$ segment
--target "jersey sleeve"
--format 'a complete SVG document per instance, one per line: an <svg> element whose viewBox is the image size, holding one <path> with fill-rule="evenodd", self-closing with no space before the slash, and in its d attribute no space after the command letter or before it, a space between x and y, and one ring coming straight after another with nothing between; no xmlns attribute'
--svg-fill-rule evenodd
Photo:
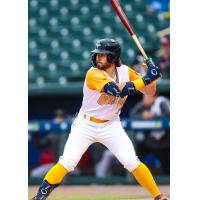
<svg viewBox="0 0 200 200"><path fill-rule="evenodd" d="M86 77L86 81L87 87L91 89L92 90L96 90L100 92L101 92L106 83L113 81L112 80L108 78L108 77L105 73L104 71L97 69L92 69L88 71Z"/></svg>
<svg viewBox="0 0 200 200"><path fill-rule="evenodd" d="M129 67L128 68L128 72L130 81L133 81L138 79L143 77L141 76L143 75L139 74Z"/></svg>
<svg viewBox="0 0 200 200"><path fill-rule="evenodd" d="M144 81L142 79L143 75L141 74L139 74L129 67L128 70L130 81L134 82L134 84L137 90L142 91L145 86ZM153 81L153 82L149 84L151 86L156 85L156 81Z"/></svg>

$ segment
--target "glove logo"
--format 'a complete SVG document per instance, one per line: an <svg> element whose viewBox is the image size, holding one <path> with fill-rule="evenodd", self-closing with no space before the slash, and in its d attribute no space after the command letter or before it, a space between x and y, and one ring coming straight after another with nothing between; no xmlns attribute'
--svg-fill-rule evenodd
<svg viewBox="0 0 200 200"><path fill-rule="evenodd" d="M151 69L151 74L155 76L159 74L158 73L156 69Z"/></svg>
<svg viewBox="0 0 200 200"><path fill-rule="evenodd" d="M52 186L48 186L46 187L41 189L41 193L44 195L46 195L48 193L48 189Z"/></svg>
<svg viewBox="0 0 200 200"><path fill-rule="evenodd" d="M47 190L43 188L41 189L41 193L45 195L46 193L47 195Z"/></svg>

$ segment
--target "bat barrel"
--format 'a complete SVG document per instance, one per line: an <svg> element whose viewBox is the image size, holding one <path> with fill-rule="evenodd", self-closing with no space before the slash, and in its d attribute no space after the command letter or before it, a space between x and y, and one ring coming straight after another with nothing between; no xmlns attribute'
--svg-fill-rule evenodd
<svg viewBox="0 0 200 200"><path fill-rule="evenodd" d="M145 59L149 58L148 57L145 52L138 39L135 33L134 32L133 28L130 23L122 9L118 1L119 0L110 0L110 2L112 6L117 14L121 21L124 25L127 30L133 39L135 43L139 49L142 54L144 58Z"/></svg>
<svg viewBox="0 0 200 200"><path fill-rule="evenodd" d="M129 33L131 36L135 34L133 30L133 28L129 22L125 14L121 8L121 6L120 6L118 1L116 0L110 0L111 4L116 12L121 21L127 29Z"/></svg>

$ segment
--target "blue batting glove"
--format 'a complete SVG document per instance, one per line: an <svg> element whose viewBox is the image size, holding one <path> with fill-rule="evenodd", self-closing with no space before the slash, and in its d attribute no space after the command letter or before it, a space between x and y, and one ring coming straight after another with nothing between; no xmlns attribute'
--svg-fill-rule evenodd
<svg viewBox="0 0 200 200"><path fill-rule="evenodd" d="M117 85L113 82L108 82L104 87L104 92L108 94L113 96L120 97L121 95L121 93Z"/></svg>
<svg viewBox="0 0 200 200"><path fill-rule="evenodd" d="M146 85L150 84L152 82L160 77L161 77L160 68L159 70L158 66L155 65L151 58L149 58L145 61L146 63L148 68L147 71L146 75L143 78L143 80L145 84Z"/></svg>

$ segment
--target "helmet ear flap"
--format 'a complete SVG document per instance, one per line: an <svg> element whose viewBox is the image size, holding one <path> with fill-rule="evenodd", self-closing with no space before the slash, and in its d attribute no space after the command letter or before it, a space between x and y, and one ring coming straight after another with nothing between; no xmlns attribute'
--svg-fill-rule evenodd
<svg viewBox="0 0 200 200"><path fill-rule="evenodd" d="M108 54L107 57L108 62L110 63L114 63L114 56L112 54Z"/></svg>
<svg viewBox="0 0 200 200"><path fill-rule="evenodd" d="M93 53L91 57L93 66L96 67L97 67L96 60L96 55L98 54L94 53Z"/></svg>
<svg viewBox="0 0 200 200"><path fill-rule="evenodd" d="M113 64L114 62L117 68L118 67L121 65L121 61L119 57L111 54L108 54L107 57L108 62Z"/></svg>

